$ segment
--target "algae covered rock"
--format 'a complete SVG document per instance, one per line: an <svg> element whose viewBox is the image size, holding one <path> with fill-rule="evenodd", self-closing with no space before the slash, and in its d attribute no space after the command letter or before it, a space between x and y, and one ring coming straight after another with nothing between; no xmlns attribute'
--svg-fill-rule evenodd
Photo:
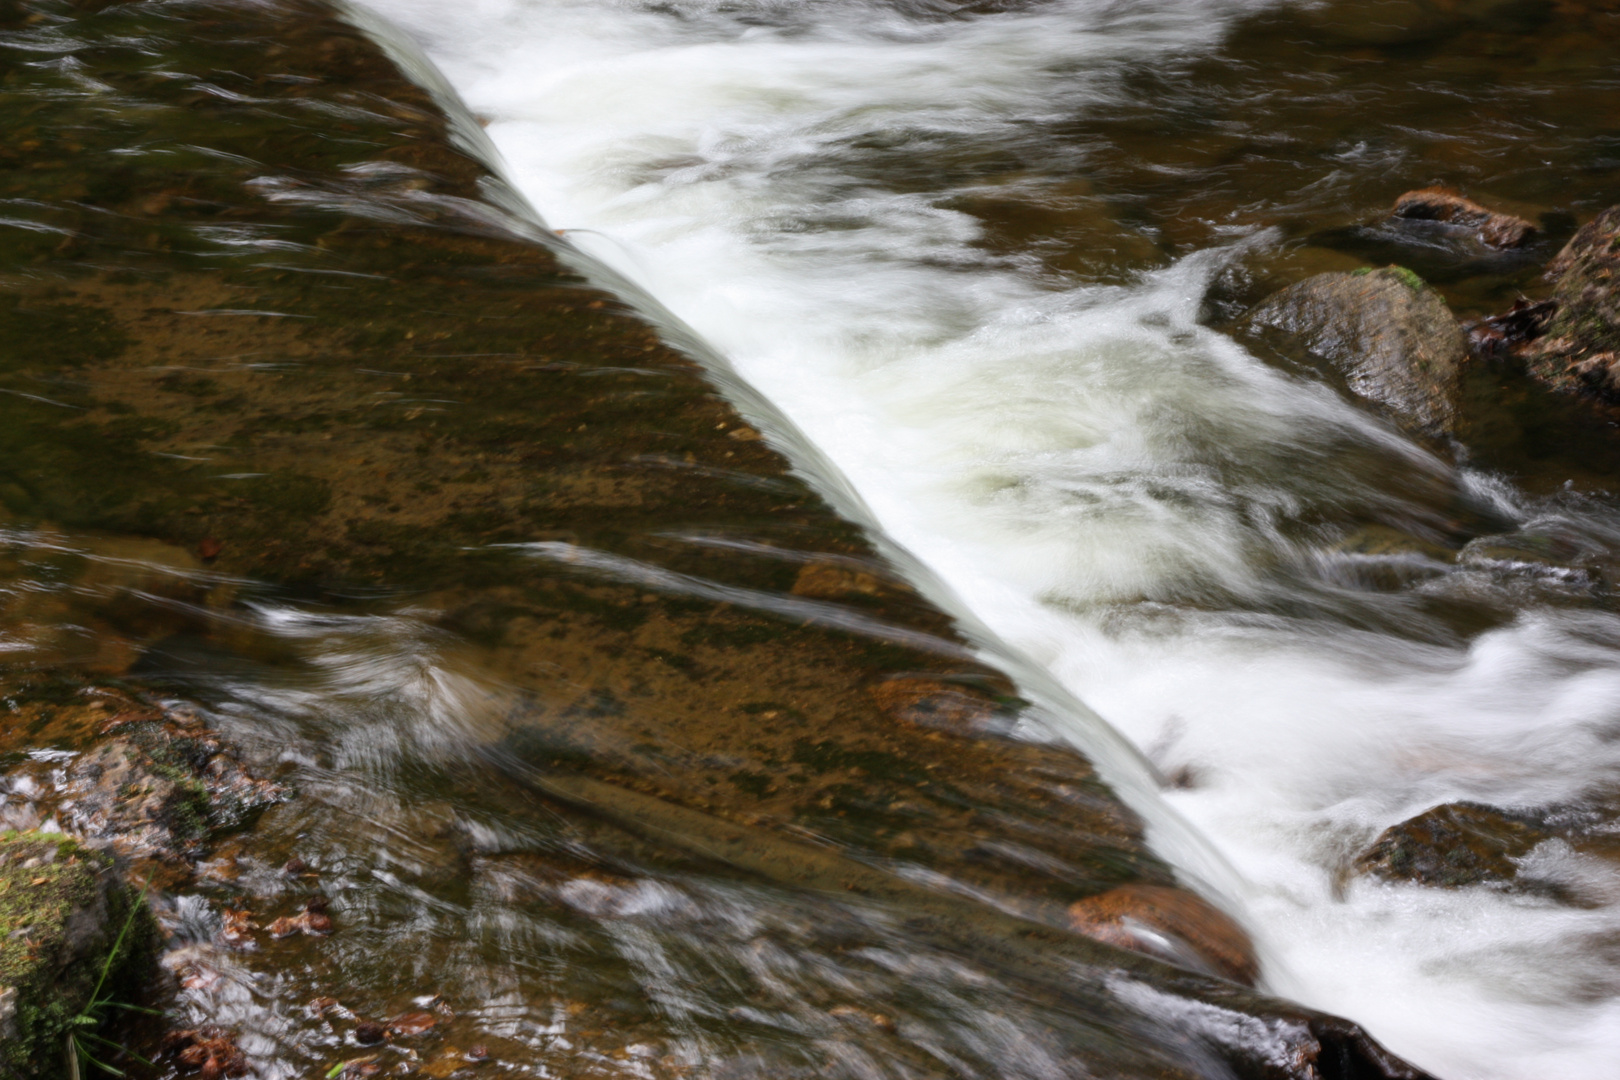
<svg viewBox="0 0 1620 1080"><path fill-rule="evenodd" d="M1531 375L1559 391L1588 393L1610 402L1620 402L1620 206L1612 207L1576 232L1549 267L1548 276L1555 282L1552 300L1557 307L1546 320L1541 335L1521 352Z"/></svg>
<svg viewBox="0 0 1620 1080"><path fill-rule="evenodd" d="M1467 357L1466 335L1442 298L1414 274L1397 266L1377 270L1320 274L1290 286L1260 304L1245 320L1250 332L1272 331L1329 364L1342 376L1351 391L1390 410L1404 424L1431 435L1449 432L1456 416L1461 368Z"/></svg>
<svg viewBox="0 0 1620 1080"><path fill-rule="evenodd" d="M112 872L111 860L58 834L0 833L0 1062L8 1075L24 1080L66 1075L66 1038L101 983L103 995L126 985L150 957L155 937L149 919L141 912L132 913L137 898Z"/></svg>

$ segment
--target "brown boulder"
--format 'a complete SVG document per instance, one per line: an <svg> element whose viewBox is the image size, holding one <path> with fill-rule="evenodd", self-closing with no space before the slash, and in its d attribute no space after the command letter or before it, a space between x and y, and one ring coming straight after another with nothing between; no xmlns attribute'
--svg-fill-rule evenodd
<svg viewBox="0 0 1620 1080"><path fill-rule="evenodd" d="M1448 888L1489 883L1513 882L1518 870L1517 860L1550 835L1491 806L1462 802L1440 805L1385 830L1372 845L1355 860L1355 870L1388 880Z"/></svg>
<svg viewBox="0 0 1620 1080"><path fill-rule="evenodd" d="M1272 331L1297 344L1338 371L1351 391L1390 410L1401 422L1431 435L1450 431L1456 417L1461 367L1467 357L1467 342L1462 329L1443 299L1412 272L1396 266L1382 269L1317 275L1288 287L1260 304L1245 320L1249 332Z"/></svg>

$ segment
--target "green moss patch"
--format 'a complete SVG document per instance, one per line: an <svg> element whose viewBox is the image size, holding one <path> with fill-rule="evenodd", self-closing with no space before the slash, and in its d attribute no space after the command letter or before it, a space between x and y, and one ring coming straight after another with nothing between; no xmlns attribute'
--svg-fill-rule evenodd
<svg viewBox="0 0 1620 1080"><path fill-rule="evenodd" d="M156 932L145 912L135 914L135 925L118 941L136 900L133 892L113 877L109 859L58 834L0 833L0 1060L21 1080L65 1075L66 1038L106 973L104 989L126 989L151 958Z"/></svg>

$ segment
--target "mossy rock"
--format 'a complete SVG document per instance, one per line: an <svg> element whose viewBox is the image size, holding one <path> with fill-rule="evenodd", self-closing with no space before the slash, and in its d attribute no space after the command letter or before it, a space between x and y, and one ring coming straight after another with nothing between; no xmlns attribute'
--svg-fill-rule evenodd
<svg viewBox="0 0 1620 1080"><path fill-rule="evenodd" d="M102 994L123 997L150 961L156 944L155 926L144 910L133 911L137 896L114 874L110 859L59 834L0 832L0 1061L17 1080L66 1076L66 1037L102 982Z"/></svg>

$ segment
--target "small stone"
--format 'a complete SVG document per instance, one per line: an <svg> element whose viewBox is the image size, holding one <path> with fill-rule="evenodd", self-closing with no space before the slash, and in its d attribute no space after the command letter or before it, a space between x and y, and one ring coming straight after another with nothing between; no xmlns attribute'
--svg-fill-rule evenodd
<svg viewBox="0 0 1620 1080"><path fill-rule="evenodd" d="M431 1030L437 1024L437 1018L427 1012L410 1012L397 1017L388 1023L388 1032L394 1036L415 1036Z"/></svg>
<svg viewBox="0 0 1620 1080"><path fill-rule="evenodd" d="M354 1027L354 1035L357 1042L362 1045L374 1045L384 1042L388 1036L388 1031L385 1025L376 1021L361 1021Z"/></svg>

